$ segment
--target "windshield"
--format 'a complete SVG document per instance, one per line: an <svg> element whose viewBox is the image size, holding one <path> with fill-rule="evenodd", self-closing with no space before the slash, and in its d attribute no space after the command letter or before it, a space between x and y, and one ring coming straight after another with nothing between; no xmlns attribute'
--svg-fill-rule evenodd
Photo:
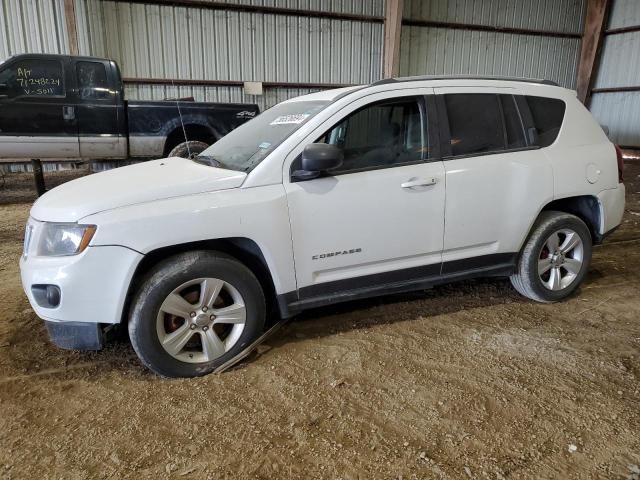
<svg viewBox="0 0 640 480"><path fill-rule="evenodd" d="M217 167L247 172L251 171L276 147L303 124L323 109L330 102L324 101L298 101L279 104L267 110L253 119L232 131L201 153L194 160Z"/></svg>

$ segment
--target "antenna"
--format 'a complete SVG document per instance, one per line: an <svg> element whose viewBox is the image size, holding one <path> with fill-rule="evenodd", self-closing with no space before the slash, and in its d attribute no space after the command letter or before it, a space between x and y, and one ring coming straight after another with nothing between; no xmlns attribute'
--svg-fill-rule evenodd
<svg viewBox="0 0 640 480"><path fill-rule="evenodd" d="M187 136L180 107L179 99L179 95L177 95L176 98L176 103L178 111L180 121L187 148L188 156L189 159L192 159L191 154ZM175 89L175 82L173 78L172 80L172 84Z"/></svg>

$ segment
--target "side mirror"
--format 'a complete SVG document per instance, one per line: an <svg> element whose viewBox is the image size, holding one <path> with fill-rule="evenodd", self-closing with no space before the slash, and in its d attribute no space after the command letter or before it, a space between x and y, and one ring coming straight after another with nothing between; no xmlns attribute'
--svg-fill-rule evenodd
<svg viewBox="0 0 640 480"><path fill-rule="evenodd" d="M291 178L298 181L310 180L318 177L325 172L340 167L343 162L343 153L341 149L336 146L323 143L314 143L306 146L302 153L301 170L294 171Z"/></svg>

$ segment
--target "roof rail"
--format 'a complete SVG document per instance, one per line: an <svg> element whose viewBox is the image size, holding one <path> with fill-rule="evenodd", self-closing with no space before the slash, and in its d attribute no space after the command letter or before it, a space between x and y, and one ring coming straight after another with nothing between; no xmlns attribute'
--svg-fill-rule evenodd
<svg viewBox="0 0 640 480"><path fill-rule="evenodd" d="M371 83L370 86L383 85L393 83L417 81L440 80L495 80L510 81L532 83L555 86L559 86L556 82L545 79L537 79L501 76L488 76L466 75L424 75L422 76L415 76L392 78L388 78Z"/></svg>

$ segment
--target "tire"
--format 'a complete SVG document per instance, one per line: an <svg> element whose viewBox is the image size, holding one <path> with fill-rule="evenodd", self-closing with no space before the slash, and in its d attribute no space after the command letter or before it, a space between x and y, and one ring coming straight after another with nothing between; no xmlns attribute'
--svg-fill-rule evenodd
<svg viewBox="0 0 640 480"><path fill-rule="evenodd" d="M207 148L209 147L209 144L201 141L186 141L177 145L169 152L168 157L172 157L193 158L197 155L201 153Z"/></svg>
<svg viewBox="0 0 640 480"><path fill-rule="evenodd" d="M542 303L551 303L559 301L571 295L579 286L585 278L590 263L592 252L592 240L590 232L585 223L576 216L562 212L545 211L540 214L520 254L516 272L510 278L512 284L517 291L524 296Z"/></svg>
<svg viewBox="0 0 640 480"><path fill-rule="evenodd" d="M264 293L258 280L248 268L234 258L219 252L196 251L177 255L161 262L149 272L133 300L128 328L132 346L144 365L159 375L166 377L192 377L206 375L244 349L263 332L266 314Z"/></svg>

